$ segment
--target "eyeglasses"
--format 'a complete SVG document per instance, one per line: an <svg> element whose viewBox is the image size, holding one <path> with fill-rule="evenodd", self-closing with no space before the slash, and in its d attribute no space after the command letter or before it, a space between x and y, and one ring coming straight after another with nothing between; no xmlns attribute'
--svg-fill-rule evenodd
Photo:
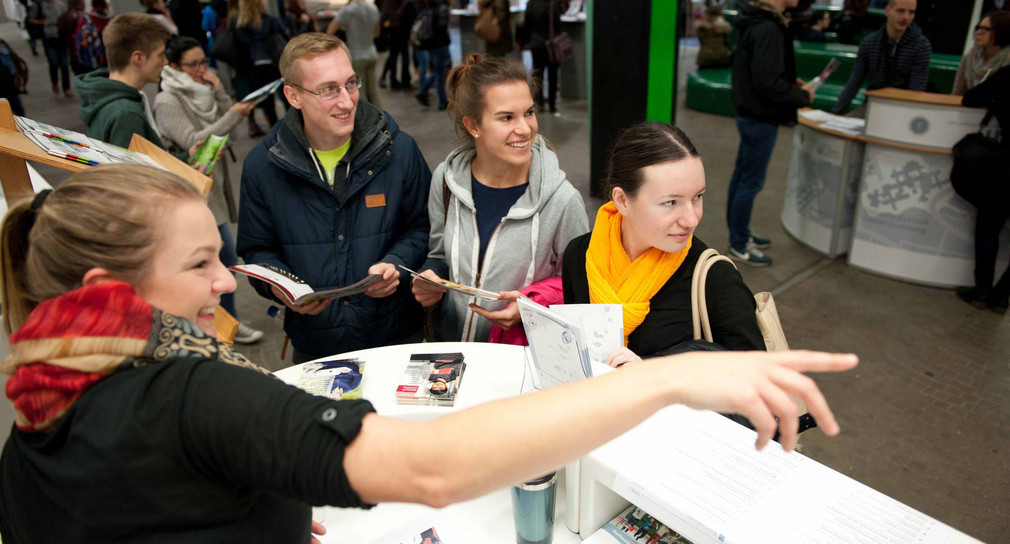
<svg viewBox="0 0 1010 544"><path fill-rule="evenodd" d="M981 31L984 32L990 32L994 29L991 27L983 26L980 24L974 27L974 31L977 32Z"/></svg>
<svg viewBox="0 0 1010 544"><path fill-rule="evenodd" d="M191 69L196 69L201 67L205 68L209 66L210 59L204 57L204 59L187 63L180 63L180 67Z"/></svg>
<svg viewBox="0 0 1010 544"><path fill-rule="evenodd" d="M355 79L343 85L327 87L317 91L313 91L292 83L287 83L287 85L294 87L318 97L322 100L331 100L337 98L341 90L346 90L349 96L353 96L361 87L363 83L362 78L356 77Z"/></svg>

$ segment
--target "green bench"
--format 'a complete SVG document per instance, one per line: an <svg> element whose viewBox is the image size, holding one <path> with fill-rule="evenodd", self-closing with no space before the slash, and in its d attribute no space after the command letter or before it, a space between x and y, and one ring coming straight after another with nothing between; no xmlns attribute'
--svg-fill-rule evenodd
<svg viewBox="0 0 1010 544"><path fill-rule="evenodd" d="M809 80L817 76L832 58L838 58L842 64L818 90L812 107L829 111L841 93L853 69L858 46L830 43L819 43L794 41L797 74L804 80ZM735 117L736 113L732 99L731 68L703 69L689 75L687 85L686 106L695 110ZM960 56L943 54L933 54L930 65L929 82L942 92L949 94L952 90ZM850 109L862 103L864 98L861 92L852 102Z"/></svg>

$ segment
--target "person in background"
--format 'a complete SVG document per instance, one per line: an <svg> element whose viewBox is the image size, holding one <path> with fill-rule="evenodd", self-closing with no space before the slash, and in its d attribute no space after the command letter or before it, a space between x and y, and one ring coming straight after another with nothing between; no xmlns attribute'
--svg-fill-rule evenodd
<svg viewBox="0 0 1010 544"><path fill-rule="evenodd" d="M825 31L831 26L831 15L829 11L825 10L815 13L812 25L805 35L803 40L811 42L827 42Z"/></svg>
<svg viewBox="0 0 1010 544"><path fill-rule="evenodd" d="M359 101L360 78L356 74L345 43L324 33L305 33L290 40L279 62L285 83L284 91L293 108L248 155L243 165L237 251L247 264L268 264L294 274L317 289L347 286L375 273L382 278L358 295L295 306L264 282L252 281L260 296L286 305L284 329L292 341L295 363L352 350L417 341L421 336L421 307L412 299L401 265L416 270L427 252L429 224L426 209L431 173L415 141L387 113L367 101Z"/></svg>
<svg viewBox="0 0 1010 544"><path fill-rule="evenodd" d="M488 341L493 324L507 331L521 322L516 300L521 290L559 276L565 249L572 239L590 230L583 200L560 168L557 156L539 133L529 77L524 66L515 61L473 53L451 71L447 85L457 133L464 137L464 144L452 151L433 173L427 211L431 222L428 257L420 269L421 275L435 281L444 279L504 294L503 301L472 303L472 298L414 279L412 288L415 297L424 307L431 307L435 340L445 341Z"/></svg>
<svg viewBox="0 0 1010 544"><path fill-rule="evenodd" d="M102 33L113 17L111 8L107 0L92 0L91 5L91 10L87 13L100 34Z"/></svg>
<svg viewBox="0 0 1010 544"><path fill-rule="evenodd" d="M529 49L532 57L533 65L534 96L535 102L539 111L545 111L544 106L543 86L545 71L549 80L547 102L547 111L553 114L558 114L556 101L558 85L558 64L550 62L550 56L547 50L547 41L550 37L550 30L552 23L556 32L560 32L561 26L561 14L568 8L555 0L532 0L527 4L522 32L527 40L523 45Z"/></svg>
<svg viewBox="0 0 1010 544"><path fill-rule="evenodd" d="M243 97L281 77L278 67L279 57L288 38L279 20L266 13L266 5L264 0L239 0L237 12L229 16L229 23L237 41L248 55L248 63L234 67L236 97ZM271 97L259 102L256 107L263 112L271 126L278 121L275 100ZM250 114L249 119L249 137L259 137L264 134Z"/></svg>
<svg viewBox="0 0 1010 544"><path fill-rule="evenodd" d="M622 304L627 353L613 353L609 364L621 364L660 353L693 340L692 313L692 278L698 258L709 247L694 235L703 214L706 183L702 160L690 139L680 129L665 123L644 122L629 127L617 137L607 167L606 180L610 201L599 209L592 233L573 239L565 251L562 272L565 304L605 303ZM741 351L766 349L756 321L754 297L739 273L730 263L716 262L708 273L705 292L714 343L726 349Z"/></svg>
<svg viewBox="0 0 1010 544"><path fill-rule="evenodd" d="M20 96L24 89L25 79L28 69L27 65L10 47L4 40L0 40L0 97L7 99L14 115L25 116L25 111Z"/></svg>
<svg viewBox="0 0 1010 544"><path fill-rule="evenodd" d="M77 57L75 50L73 41L80 22L84 13L85 0L69 0L69 8L58 18L57 23L60 41L62 42L72 70L75 75L86 73L92 69L83 65Z"/></svg>
<svg viewBox="0 0 1010 544"><path fill-rule="evenodd" d="M132 12L119 15L106 27L103 37L109 66L76 77L75 86L81 97L78 115L86 127L88 136L122 147L129 147L133 134L138 134L160 147L164 147L145 94L141 90L145 85L160 82L162 68L165 64L165 42L171 35L161 22L149 15ZM180 159L187 160L188 155L180 154Z"/></svg>
<svg viewBox="0 0 1010 544"><path fill-rule="evenodd" d="M374 3L363 0L350 0L347 5L338 10L335 16L326 29L326 34L335 35L341 29L347 34L347 42L355 72L363 80L363 94L368 101L380 108L382 104L378 91L378 76L376 72L378 54L374 41L381 33L381 15Z"/></svg>
<svg viewBox="0 0 1010 544"><path fill-rule="evenodd" d="M431 22L431 35L419 43L415 49L419 70L419 87L415 97L422 105L426 106L430 105L429 89L434 85L439 102L437 110L442 111L447 109L449 100L446 91L446 75L451 63L449 51L450 40L449 31L449 18L450 12L445 0L422 0L423 5L422 12L417 17L427 17Z"/></svg>
<svg viewBox="0 0 1010 544"><path fill-rule="evenodd" d="M917 0L890 0L885 8L886 22L884 27L866 36L860 44L856 60L849 78L832 109L833 114L844 113L856 96L864 82L868 80L868 90L892 87L917 91L926 91L932 47L929 40L914 22Z"/></svg>
<svg viewBox="0 0 1010 544"><path fill-rule="evenodd" d="M514 47L510 13L510 4L509 0L478 0L478 6L480 10L488 9L492 9L500 30L500 34L498 40L493 42L485 42L485 51L486 55L491 56L504 57L513 51Z"/></svg>
<svg viewBox="0 0 1010 544"><path fill-rule="evenodd" d="M727 44L727 40L732 31L732 27L722 15L722 6L708 1L705 8L705 18L696 24L696 31L700 44L696 61L699 69L708 68L720 68L730 66L732 54Z"/></svg>
<svg viewBox="0 0 1010 544"><path fill-rule="evenodd" d="M27 20L29 24L41 27L42 31L43 44L49 68L49 73L53 94L61 94L60 78L62 77L62 91L67 98L72 96L67 50L65 42L61 40L57 21L67 8L60 0L41 0L31 4Z"/></svg>
<svg viewBox="0 0 1010 544"><path fill-rule="evenodd" d="M960 298L979 308L987 308L1004 315L1010 306L1010 264L993 286L1000 234L1010 215L1010 175L1004 171L1002 175L1003 179L985 180L993 185L996 197L990 202L977 208L975 231L975 251L974 286L959 287L955 291ZM1010 89L1010 66L1005 66L966 92L962 100L964 106L991 109L1001 129L999 133L1005 157L1010 157Z"/></svg>
<svg viewBox="0 0 1010 544"><path fill-rule="evenodd" d="M19 12L21 25L27 34L27 41L33 56L38 56L37 49L38 41L43 39L43 26L30 22L30 15L32 11L32 0L19 0L23 10L23 14Z"/></svg>
<svg viewBox="0 0 1010 544"><path fill-rule="evenodd" d="M208 40L206 32L202 29L202 9L200 0L171 0L168 7L172 20L175 21L178 27L178 35L183 36L187 36L197 40L202 46L206 45Z"/></svg>
<svg viewBox="0 0 1010 544"><path fill-rule="evenodd" d="M406 33L401 29L400 15L406 0L382 0L379 5L383 18L383 25L387 26L389 52L381 73L379 77L379 84L380 88L388 87L398 91L402 86L401 81L405 79L409 85L409 68L402 73L407 77L397 78L398 71L397 66L398 62L402 65L409 67L409 27Z"/></svg>
<svg viewBox="0 0 1010 544"><path fill-rule="evenodd" d="M285 5L285 20L290 36L293 37L303 33L317 31L315 18L307 12L306 7L305 0L286 0Z"/></svg>
<svg viewBox="0 0 1010 544"><path fill-rule="evenodd" d="M220 243L212 215L193 186L168 171L114 164L76 172L55 190L14 202L2 224L2 304L12 352L2 365L16 418L0 458L0 531L5 542L247 542L304 543L327 529L311 519L311 504L366 508L380 502L417 502L439 507L476 497L554 470L621 434L668 404L744 414L758 425L756 448L765 447L781 419L781 445L787 452L796 447L798 409L789 396L802 398L828 436L840 429L820 390L800 371L843 371L857 366L856 356L805 352L687 354L633 366L618 372L466 409L421 423L379 416L367 400L331 400L282 383L215 338L212 309L220 294L233 290L236 282L216 256ZM432 436L453 436L453 448L430 448Z"/></svg>
<svg viewBox="0 0 1010 544"><path fill-rule="evenodd" d="M1010 29L1010 12L1002 10L996 10L985 15L974 28L974 47L962 57L956 75L952 95L962 95L982 82L989 76L1005 66L1010 65Z"/></svg>
<svg viewBox="0 0 1010 544"><path fill-rule="evenodd" d="M737 123L740 139L734 170L730 181L727 202L727 220L730 236L729 257L754 266L770 266L773 259L761 251L771 246L771 241L750 231L750 222L755 198L763 187L780 124L792 125L797 122L796 110L812 103L814 94L812 90L804 90L802 81L796 77L793 41L787 33L787 23L782 13L788 7L795 7L799 0L767 0L745 5L734 22L740 31L740 40L733 55L732 94L738 114Z"/></svg>
<svg viewBox="0 0 1010 544"><path fill-rule="evenodd" d="M170 149L185 150L213 135L222 137L230 134L241 121L251 113L254 103L233 103L224 90L219 77L208 68L209 62L200 43L189 36L179 36L172 39L166 47L167 64L162 70L161 89L154 102L154 112L162 139ZM238 264L234 240L227 223L237 221L237 196L233 190L226 156L222 156L212 172L214 179L208 201L223 242L219 257L226 267ZM241 322L233 340L240 344L254 343L262 337L263 333ZM239 319L233 292L220 295L221 306L235 318Z"/></svg>
<svg viewBox="0 0 1010 544"><path fill-rule="evenodd" d="M141 4L145 9L145 13L154 17L169 31L171 35L178 35L179 31L177 26L172 18L171 12L167 8L164 0L141 0Z"/></svg>

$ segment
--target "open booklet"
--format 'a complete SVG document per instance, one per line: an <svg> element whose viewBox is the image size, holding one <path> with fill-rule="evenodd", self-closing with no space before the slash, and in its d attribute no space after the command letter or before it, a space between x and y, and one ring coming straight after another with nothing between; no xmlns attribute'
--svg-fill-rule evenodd
<svg viewBox="0 0 1010 544"><path fill-rule="evenodd" d="M278 288L292 304L302 304L323 299L333 299L363 293L369 286L381 280L381 276L377 274L371 274L356 283L347 286L318 291L314 290L311 286L290 272L271 265L259 264L233 265L230 269L266 282Z"/></svg>
<svg viewBox="0 0 1010 544"><path fill-rule="evenodd" d="M26 137L46 152L51 155L90 165L113 164L136 164L165 169L145 154L135 152L92 138L80 133L24 117L16 116L14 118L16 124Z"/></svg>
<svg viewBox="0 0 1010 544"><path fill-rule="evenodd" d="M401 265L397 265L402 269L410 274L412 277L424 282L469 296L485 300L500 300L499 293L488 291L474 287L464 285L447 280L435 281L423 276L419 273Z"/></svg>
<svg viewBox="0 0 1010 544"><path fill-rule="evenodd" d="M517 302L528 342L533 363L539 377L540 387L544 388L576 381L593 375L589 354L582 328L575 320L568 318L525 297L520 297Z"/></svg>
<svg viewBox="0 0 1010 544"><path fill-rule="evenodd" d="M274 81L250 93L241 99L240 102L252 102L257 104L261 102L278 90L283 84L283 78Z"/></svg>

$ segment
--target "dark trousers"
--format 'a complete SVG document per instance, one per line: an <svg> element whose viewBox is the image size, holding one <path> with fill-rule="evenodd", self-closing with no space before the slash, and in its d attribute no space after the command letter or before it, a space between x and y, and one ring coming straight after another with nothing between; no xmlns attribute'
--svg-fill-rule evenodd
<svg viewBox="0 0 1010 544"><path fill-rule="evenodd" d="M445 46L428 50L417 50L419 69L419 88L418 95L426 95L432 86L436 87L440 107L448 104L448 100L445 87L446 83L446 77L450 62L449 47Z"/></svg>
<svg viewBox="0 0 1010 544"><path fill-rule="evenodd" d="M778 128L775 124L762 122L742 117L737 117L737 126L741 138L738 150L734 169L730 182L727 203L727 220L730 236L730 247L741 252L745 251L750 232L749 226L755 198L764 186L767 170L776 141Z"/></svg>
<svg viewBox="0 0 1010 544"><path fill-rule="evenodd" d="M59 76L62 75L62 88L64 91L69 90L71 85L68 62L68 53L67 49L61 40L55 38L53 39L45 39L43 42L45 54L49 65L49 72L51 83L55 84L59 83Z"/></svg>
<svg viewBox="0 0 1010 544"><path fill-rule="evenodd" d="M539 109L542 110L544 102L543 89L544 72L546 67L548 79L549 78L547 103L550 111L556 111L556 101L558 85L558 64L551 64L549 61L549 55L546 48L530 49L532 57L533 67L532 75L537 87L534 99Z"/></svg>
<svg viewBox="0 0 1010 544"><path fill-rule="evenodd" d="M1010 264L1006 269L997 284L993 286L1000 232L1010 216L1010 204L1003 203L999 205L979 208L977 214L975 232L975 267L974 274L976 287L983 291L991 291L990 299L994 301L1005 301L1010 294Z"/></svg>
<svg viewBox="0 0 1010 544"><path fill-rule="evenodd" d="M394 36L389 45L389 54L380 77L380 81L385 80L387 74L389 74L392 85L398 83L404 86L409 86L411 81L409 46L407 39L398 36ZM398 58L400 61L400 77L397 81L397 66Z"/></svg>
<svg viewBox="0 0 1010 544"><path fill-rule="evenodd" d="M222 241L222 247L219 253L219 258L224 266L229 267L237 265L238 261L235 242L227 223L223 223L218 226ZM234 317L238 319L237 309L235 303L235 297L234 292L222 294L220 297L220 305Z"/></svg>

